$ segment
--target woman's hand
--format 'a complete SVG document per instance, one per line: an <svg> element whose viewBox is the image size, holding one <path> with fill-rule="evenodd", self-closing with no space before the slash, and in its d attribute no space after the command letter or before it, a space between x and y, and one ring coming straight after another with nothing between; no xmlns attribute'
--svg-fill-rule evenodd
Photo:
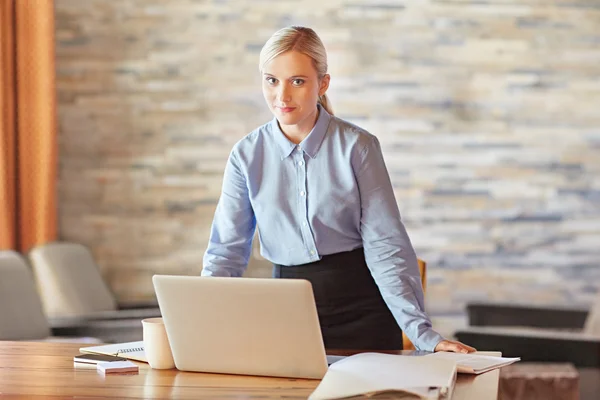
<svg viewBox="0 0 600 400"><path fill-rule="evenodd" d="M457 341L443 340L437 344L434 350L434 352L446 351L450 352L465 353L475 352L477 350L474 348Z"/></svg>

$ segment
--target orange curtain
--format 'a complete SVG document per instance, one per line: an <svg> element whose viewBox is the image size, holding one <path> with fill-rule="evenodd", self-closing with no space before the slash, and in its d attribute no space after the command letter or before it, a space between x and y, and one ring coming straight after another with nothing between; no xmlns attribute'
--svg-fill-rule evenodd
<svg viewBox="0 0 600 400"><path fill-rule="evenodd" d="M54 13L53 0L0 0L0 217L0 249L14 249L25 253L32 247L56 239L57 221L56 188L57 180L57 148L54 49Z"/></svg>

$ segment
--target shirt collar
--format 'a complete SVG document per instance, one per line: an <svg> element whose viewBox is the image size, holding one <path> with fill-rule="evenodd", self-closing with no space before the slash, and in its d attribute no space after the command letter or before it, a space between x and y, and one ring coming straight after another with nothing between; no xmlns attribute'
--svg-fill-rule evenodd
<svg viewBox="0 0 600 400"><path fill-rule="evenodd" d="M315 158L327 131L331 117L329 113L318 103L319 116L312 130L303 141L299 144L300 148L312 158ZM288 157L297 146L289 140L280 129L277 119L275 118L271 121L271 125L274 138L281 151L281 159Z"/></svg>

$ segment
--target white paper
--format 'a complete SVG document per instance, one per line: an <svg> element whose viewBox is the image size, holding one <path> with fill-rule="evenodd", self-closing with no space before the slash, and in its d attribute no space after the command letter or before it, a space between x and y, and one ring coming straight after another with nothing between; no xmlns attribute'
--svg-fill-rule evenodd
<svg viewBox="0 0 600 400"><path fill-rule="evenodd" d="M418 398L428 399L432 398L437 399L440 391L451 390L456 377L456 366L455 361L440 359L373 353L362 353L345 358L331 365L322 381L308 399L313 400L328 400L389 391L401 391L414 394Z"/></svg>
<svg viewBox="0 0 600 400"><path fill-rule="evenodd" d="M497 357L482 355L475 353L468 353L468 354L449 352L439 352L424 356L427 357L455 361L457 364L457 369L459 373L464 373L479 374L485 372L511 364L520 360L520 358L513 358Z"/></svg>

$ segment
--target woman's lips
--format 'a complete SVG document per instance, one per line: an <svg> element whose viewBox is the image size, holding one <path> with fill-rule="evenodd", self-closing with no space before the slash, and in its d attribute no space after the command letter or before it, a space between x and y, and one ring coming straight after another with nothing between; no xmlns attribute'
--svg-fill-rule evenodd
<svg viewBox="0 0 600 400"><path fill-rule="evenodd" d="M278 107L281 112L283 113L287 113L291 112L295 110L295 107Z"/></svg>

